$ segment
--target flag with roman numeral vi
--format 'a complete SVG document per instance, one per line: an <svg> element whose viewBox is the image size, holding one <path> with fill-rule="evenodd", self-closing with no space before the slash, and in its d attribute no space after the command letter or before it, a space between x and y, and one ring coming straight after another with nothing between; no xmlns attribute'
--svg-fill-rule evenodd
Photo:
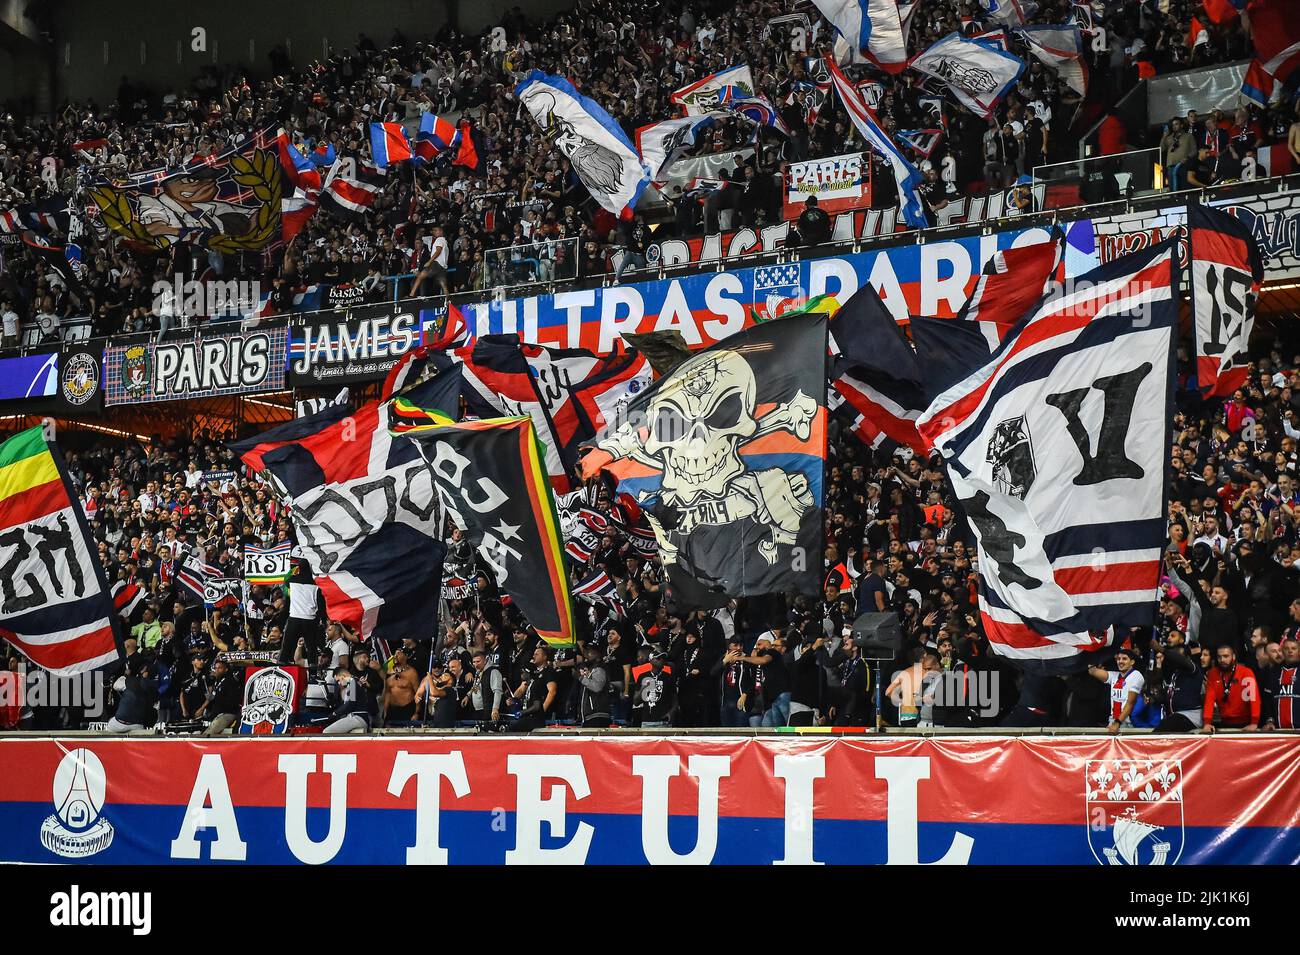
<svg viewBox="0 0 1300 955"><path fill-rule="evenodd" d="M917 428L943 454L957 497L978 538L979 602L984 630L996 651L1025 665L1060 671L1080 665L1088 652L1102 649L1127 628L1152 624L1165 537L1164 488L1172 416L1172 366L1177 326L1178 255L1171 240L1103 266L1038 305L1013 328L991 358L932 399Z"/></svg>

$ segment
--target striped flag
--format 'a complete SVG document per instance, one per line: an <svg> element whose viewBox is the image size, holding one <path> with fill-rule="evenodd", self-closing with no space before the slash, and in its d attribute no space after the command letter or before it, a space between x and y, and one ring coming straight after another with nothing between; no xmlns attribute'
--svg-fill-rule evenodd
<svg viewBox="0 0 1300 955"><path fill-rule="evenodd" d="M616 616L621 619L626 616L626 611L614 582L603 569L598 569L595 573L583 581L576 584L573 590L574 595L593 604L604 603L612 608Z"/></svg>
<svg viewBox="0 0 1300 955"><path fill-rule="evenodd" d="M914 228L924 228L927 224L925 208L918 192L922 177L918 169L907 160L885 131L877 122L861 91L849 80L832 59L824 61L831 76L832 82L855 126L869 146L890 164L899 196L901 214L908 225Z"/></svg>
<svg viewBox="0 0 1300 955"><path fill-rule="evenodd" d="M113 601L84 518L55 445L38 426L21 432L0 445L0 635L38 666L58 674L67 675L95 670L121 659Z"/></svg>
<svg viewBox="0 0 1300 955"><path fill-rule="evenodd" d="M383 169L364 162L358 162L355 177L339 174L340 163L332 168L330 177L322 188L319 203L320 207L338 216L355 221L361 221L374 204L387 181Z"/></svg>
<svg viewBox="0 0 1300 955"><path fill-rule="evenodd" d="M416 156L405 128L401 123L383 122L369 124L369 133L373 159L376 166L383 169L391 164L410 160Z"/></svg>
<svg viewBox="0 0 1300 955"><path fill-rule="evenodd" d="M995 651L1026 666L1048 671L1080 670L1089 652L1107 647L1110 634L1152 625L1167 531L1164 503L1168 424L1173 412L1171 375L1178 323L1178 253L1175 239L1117 259L1081 277L1074 289L1048 297L1013 329L990 359L977 346L958 380L934 381L930 405L918 420L918 430L943 455L956 497L977 535L981 625ZM929 376L933 374L928 355L918 338L918 355Z"/></svg>

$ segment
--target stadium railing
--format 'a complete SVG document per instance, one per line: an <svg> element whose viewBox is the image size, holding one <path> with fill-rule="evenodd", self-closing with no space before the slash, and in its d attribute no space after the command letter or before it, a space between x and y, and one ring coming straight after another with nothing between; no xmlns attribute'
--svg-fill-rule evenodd
<svg viewBox="0 0 1300 955"><path fill-rule="evenodd" d="M1190 201L1207 202L1247 198L1300 188L1300 172L1283 176L1198 189L1160 192L1105 202L1085 202L1028 214L952 224L871 237L858 237L811 246L766 250L674 265L653 264L636 272L636 281L649 281L777 263L833 257L837 255L945 241L990 234L1010 229L1047 228L1085 218L1100 218L1179 207ZM394 308L445 308L448 300L459 307L517 297L546 294L612 285L614 277L612 271L603 275L537 282L414 299L400 299L387 303ZM201 336L208 327L225 332L239 329L270 328L342 314L338 308L201 324L169 332L166 340L180 340ZM101 337L107 347L155 340L156 331ZM16 354L47 349L58 343L21 347Z"/></svg>

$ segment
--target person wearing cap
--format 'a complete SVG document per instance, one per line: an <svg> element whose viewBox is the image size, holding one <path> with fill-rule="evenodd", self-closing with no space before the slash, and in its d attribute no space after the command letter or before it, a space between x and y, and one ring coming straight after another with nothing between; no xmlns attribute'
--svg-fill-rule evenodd
<svg viewBox="0 0 1300 955"><path fill-rule="evenodd" d="M1117 735L1124 726L1132 726L1131 717L1138 699L1141 695L1145 684L1145 678L1136 668L1137 654L1129 647L1120 647L1115 653L1116 670L1111 671L1095 666L1089 666L1088 671L1094 678L1106 683L1110 689L1110 718L1107 731Z"/></svg>
<svg viewBox="0 0 1300 955"><path fill-rule="evenodd" d="M141 195L138 200L137 218L150 235L183 238L187 232L209 232L234 235L241 235L248 230L249 210L236 204L217 199L222 170L204 165L164 179L160 193L153 196Z"/></svg>
<svg viewBox="0 0 1300 955"><path fill-rule="evenodd" d="M1022 175L1017 178L1013 187L1008 193L1005 211L1007 215L1020 215L1035 212L1035 206L1032 186L1034 181L1031 175Z"/></svg>
<svg viewBox="0 0 1300 955"><path fill-rule="evenodd" d="M446 671L445 663L436 655L431 662L429 671L423 679L416 694L416 711L423 720L431 723L438 728L454 728L457 714L451 676Z"/></svg>

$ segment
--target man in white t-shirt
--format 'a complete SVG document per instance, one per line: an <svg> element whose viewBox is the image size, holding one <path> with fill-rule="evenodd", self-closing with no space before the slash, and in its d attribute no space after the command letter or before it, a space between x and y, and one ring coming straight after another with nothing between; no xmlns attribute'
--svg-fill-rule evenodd
<svg viewBox="0 0 1300 955"><path fill-rule="evenodd" d="M1135 668L1136 654L1130 649L1122 646L1115 654L1116 671L1109 671L1099 667L1089 667L1089 673L1095 678L1107 683L1110 689L1110 717L1107 731L1117 735L1123 726L1132 726L1131 715L1145 684L1143 675Z"/></svg>
<svg viewBox="0 0 1300 955"><path fill-rule="evenodd" d="M4 348L18 348L20 343L21 322L19 316L10 303L6 301L2 307L3 311L0 317L2 324L3 339L2 344Z"/></svg>
<svg viewBox="0 0 1300 955"><path fill-rule="evenodd" d="M430 247L430 258L418 274L411 290L411 296L416 297L424 293L423 288L429 280L436 282L442 295L448 295L448 274L449 248L442 226L434 226L432 233L433 238Z"/></svg>

